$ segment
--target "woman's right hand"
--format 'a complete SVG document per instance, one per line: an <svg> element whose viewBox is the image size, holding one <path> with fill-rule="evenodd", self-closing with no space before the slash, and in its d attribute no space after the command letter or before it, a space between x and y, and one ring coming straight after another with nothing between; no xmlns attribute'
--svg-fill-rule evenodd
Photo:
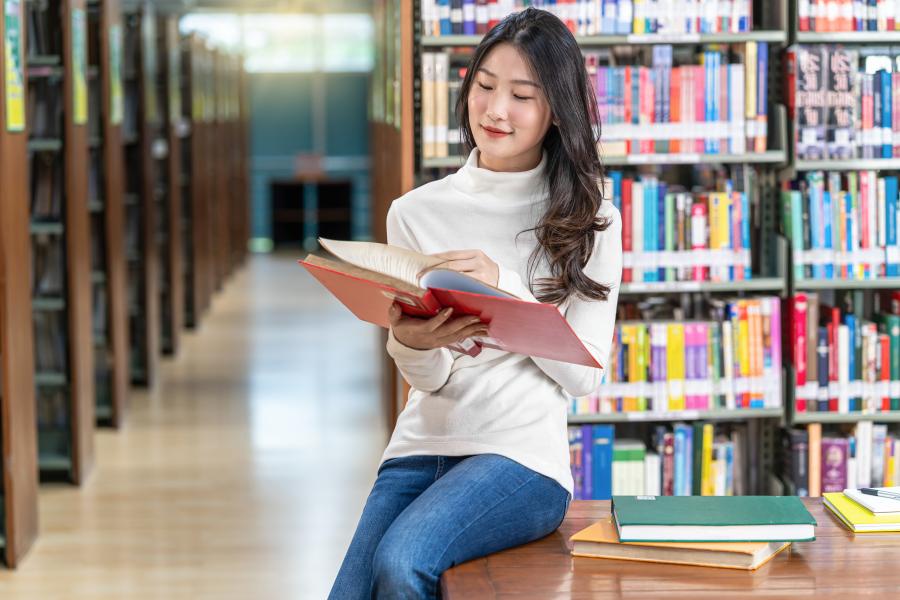
<svg viewBox="0 0 900 600"><path fill-rule="evenodd" d="M482 322L478 316L467 315L451 319L452 308L445 309L430 319L417 318L404 315L398 304L394 302L389 310L389 317L392 331L395 339L405 346L419 350L426 350L443 347L471 337L484 336L488 335L488 325Z"/></svg>

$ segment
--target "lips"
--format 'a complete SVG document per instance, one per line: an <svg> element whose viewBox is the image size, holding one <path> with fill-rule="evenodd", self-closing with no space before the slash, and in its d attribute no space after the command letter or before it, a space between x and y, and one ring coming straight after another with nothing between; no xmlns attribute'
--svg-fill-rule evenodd
<svg viewBox="0 0 900 600"><path fill-rule="evenodd" d="M487 126L481 125L482 128L488 136L495 138L501 138L511 134L512 132L505 131L495 128Z"/></svg>

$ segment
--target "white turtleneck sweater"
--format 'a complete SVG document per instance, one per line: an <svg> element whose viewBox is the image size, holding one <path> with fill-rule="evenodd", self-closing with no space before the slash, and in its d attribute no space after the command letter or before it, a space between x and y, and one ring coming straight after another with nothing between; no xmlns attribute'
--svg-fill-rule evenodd
<svg viewBox="0 0 900 600"><path fill-rule="evenodd" d="M572 494L573 484L569 464L567 413L569 395L585 396L599 387L602 370L486 348L475 358L444 348L421 351L402 345L390 333L386 348L412 389L381 461L409 455L437 455L458 456L491 453L502 455L553 479ZM460 171L411 191L392 203L387 219L388 243L427 254L466 249L480 249L499 266L498 287L525 300L537 301L526 284L528 259L537 242L533 232L519 233L532 227L544 211L547 192L544 170L546 155L534 170L522 172L496 172L478 167L478 152L475 148ZM583 271L593 280L612 287L607 301L588 301L570 298L559 310L601 365L606 365L610 352L622 266L620 213L611 203L604 200L599 214L612 220L607 230L595 234L593 252ZM537 268L535 280L548 275L544 261Z"/></svg>

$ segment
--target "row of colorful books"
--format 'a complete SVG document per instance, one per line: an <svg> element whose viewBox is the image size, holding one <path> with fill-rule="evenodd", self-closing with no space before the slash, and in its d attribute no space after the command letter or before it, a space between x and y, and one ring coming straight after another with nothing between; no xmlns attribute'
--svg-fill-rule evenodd
<svg viewBox="0 0 900 600"><path fill-rule="evenodd" d="M845 308L826 305L815 293L798 293L787 300L785 350L794 370L795 412L870 413L900 410L900 310L892 313L890 305L868 319ZM900 304L900 292L894 292L895 306Z"/></svg>
<svg viewBox="0 0 900 600"><path fill-rule="evenodd" d="M782 191L783 217L783 232L790 241L793 251L794 279L844 279L863 280L891 276L900 276L900 237L897 232L900 219L900 202L898 198L898 178L894 176L879 177L875 171L847 172L830 172L812 171L790 184L795 188Z"/></svg>
<svg viewBox="0 0 900 600"><path fill-rule="evenodd" d="M652 445L648 448L643 441L630 438L616 439L614 425L578 425L569 427L570 462L574 484L574 499L608 499L613 495L698 495L719 496L741 494L748 492L749 462L754 459L749 451L749 439L746 424L734 424L725 428L702 422L690 424L676 423L670 427L659 426L654 430Z"/></svg>
<svg viewBox="0 0 900 600"><path fill-rule="evenodd" d="M824 492L841 492L847 488L900 485L900 435L896 432L890 432L886 424L875 424L871 421L861 421L855 425L851 431L844 433L838 432L823 434L820 426L812 426L805 429L789 429L784 436L784 476L788 485L787 492L801 496L818 496Z"/></svg>
<svg viewBox="0 0 900 600"><path fill-rule="evenodd" d="M798 30L804 32L894 31L900 29L900 3L895 0L798 0Z"/></svg>
<svg viewBox="0 0 900 600"><path fill-rule="evenodd" d="M612 199L622 216L623 282L696 281L737 281L751 278L750 233L750 203L747 193L735 191L731 180L721 182L722 191L688 193L682 186L672 186L654 176L630 177L619 171L608 173L612 184Z"/></svg>
<svg viewBox="0 0 900 600"><path fill-rule="evenodd" d="M713 299L715 318L708 321L691 321L617 322L609 364L600 388L585 401L573 398L571 407L574 413L587 406L591 412L608 413L645 412L652 413L694 410L777 408L781 406L781 309L778 297L761 297L721 301Z"/></svg>
<svg viewBox="0 0 900 600"><path fill-rule="evenodd" d="M884 48L866 49L820 44L791 46L785 55L788 85L788 108L795 123L794 140L798 158L812 160L827 158L889 158L900 155L900 117L900 75L893 66L896 54Z"/></svg>
<svg viewBox="0 0 900 600"><path fill-rule="evenodd" d="M424 34L434 36L465 34L469 35L484 34L507 15L531 6L549 11L561 19L574 34L584 36L610 34L660 34L746 32L752 29L752 2L736 0L422 0L422 22Z"/></svg>
<svg viewBox="0 0 900 600"><path fill-rule="evenodd" d="M588 75L594 79L602 133L601 151L604 156L658 153L697 153L706 154L763 152L767 149L768 97L767 82L768 44L748 42L732 45L728 51L708 48L696 54L697 64L673 65L673 46L657 45L648 50L652 53L651 66L602 66L599 54L585 54Z"/></svg>

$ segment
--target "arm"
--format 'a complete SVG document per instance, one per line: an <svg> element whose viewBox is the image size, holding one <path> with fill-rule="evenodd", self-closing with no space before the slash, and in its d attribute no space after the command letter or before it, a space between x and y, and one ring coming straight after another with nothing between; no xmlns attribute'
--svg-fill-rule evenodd
<svg viewBox="0 0 900 600"><path fill-rule="evenodd" d="M414 388L422 391L433 392L441 388L448 380L453 360L450 350L446 348L437 348L429 350L417 350L404 345L394 338L393 330L389 330L386 350L394 360L405 380ZM397 205L391 205L387 218L387 240L389 244L421 252L416 240L398 213Z"/></svg>
<svg viewBox="0 0 900 600"><path fill-rule="evenodd" d="M607 231L597 232L593 253L584 270L586 275L596 282L609 285L611 289L607 301L586 301L575 297L571 298L564 315L575 332L595 359L605 368L609 357L614 330L617 302L622 269L621 220L616 210ZM531 357L541 370L572 396L584 396L598 389L604 370L537 357ZM538 302L516 272L500 266L498 287L525 300Z"/></svg>

